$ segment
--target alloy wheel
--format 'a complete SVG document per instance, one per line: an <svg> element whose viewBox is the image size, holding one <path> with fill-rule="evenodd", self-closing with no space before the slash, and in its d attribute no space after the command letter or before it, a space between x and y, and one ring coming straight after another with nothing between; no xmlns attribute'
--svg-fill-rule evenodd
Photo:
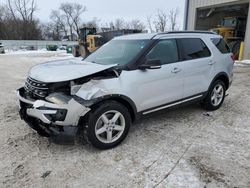
<svg viewBox="0 0 250 188"><path fill-rule="evenodd" d="M112 111L108 111L102 114L97 121L95 127L95 134L98 140L104 143L112 143L119 139L122 135L125 129L125 119L121 112L114 110L110 110Z"/></svg>
<svg viewBox="0 0 250 188"><path fill-rule="evenodd" d="M221 101L222 102L224 95L224 89L222 85L221 84L217 84L217 86L216 84L212 92L211 98L211 102L213 106L217 106L220 105Z"/></svg>

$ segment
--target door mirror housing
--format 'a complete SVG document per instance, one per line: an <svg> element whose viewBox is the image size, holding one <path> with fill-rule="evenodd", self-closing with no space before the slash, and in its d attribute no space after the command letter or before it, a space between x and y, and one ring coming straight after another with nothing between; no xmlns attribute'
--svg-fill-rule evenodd
<svg viewBox="0 0 250 188"><path fill-rule="evenodd" d="M145 70L146 69L160 69L161 67L161 60L147 60L146 62L139 66L139 69Z"/></svg>

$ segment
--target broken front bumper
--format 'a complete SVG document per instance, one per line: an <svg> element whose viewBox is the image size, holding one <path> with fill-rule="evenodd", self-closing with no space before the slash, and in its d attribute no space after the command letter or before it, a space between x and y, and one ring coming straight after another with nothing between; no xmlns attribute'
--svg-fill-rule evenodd
<svg viewBox="0 0 250 188"><path fill-rule="evenodd" d="M34 129L40 134L44 136L55 135L59 134L60 132L64 131L65 127L77 127L80 117L84 116L90 109L79 103L72 98L66 103L62 104L56 104L42 100L36 100L28 99L25 94L25 88L21 88L17 91L17 95L19 106L19 112L22 119L24 120Z"/></svg>

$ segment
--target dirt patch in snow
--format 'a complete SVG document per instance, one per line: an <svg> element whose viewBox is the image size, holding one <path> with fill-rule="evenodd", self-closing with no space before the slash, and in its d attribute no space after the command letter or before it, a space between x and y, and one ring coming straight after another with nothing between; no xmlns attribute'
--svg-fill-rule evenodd
<svg viewBox="0 0 250 188"><path fill-rule="evenodd" d="M225 180L224 179L225 175L217 169L212 169L214 168L210 167L202 162L202 157L195 156L190 158L190 163L198 170L200 175L200 179L207 184L213 182L211 181L216 181L216 182L225 184L225 186L227 185Z"/></svg>

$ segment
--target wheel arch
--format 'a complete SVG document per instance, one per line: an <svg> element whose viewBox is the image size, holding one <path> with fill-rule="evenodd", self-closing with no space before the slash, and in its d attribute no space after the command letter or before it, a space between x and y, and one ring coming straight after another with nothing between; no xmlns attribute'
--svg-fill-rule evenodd
<svg viewBox="0 0 250 188"><path fill-rule="evenodd" d="M116 94L111 94L113 95L108 95L100 97L91 100L90 99L91 103L89 103L88 107L93 108L101 103L106 101L111 100L118 102L125 106L128 110L131 116L132 122L133 122L137 119L138 115L136 106L134 102L128 97L124 95Z"/></svg>
<svg viewBox="0 0 250 188"><path fill-rule="evenodd" d="M209 88L209 90L211 86L216 80L220 80L224 82L226 87L226 91L229 87L229 78L227 74L228 73L222 72L221 72L217 74L214 78L210 84Z"/></svg>

